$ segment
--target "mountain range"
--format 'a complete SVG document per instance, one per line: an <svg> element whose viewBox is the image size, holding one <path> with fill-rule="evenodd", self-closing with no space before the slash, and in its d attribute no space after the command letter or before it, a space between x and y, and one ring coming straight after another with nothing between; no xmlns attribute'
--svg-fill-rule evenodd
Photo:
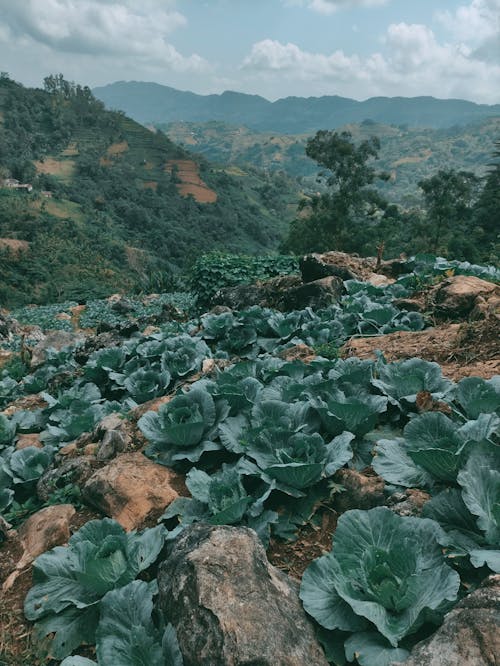
<svg viewBox="0 0 500 666"><path fill-rule="evenodd" d="M285 134L311 133L321 129L332 129L346 124L370 120L380 123L413 127L441 128L462 125L500 115L500 105L486 105L458 99L439 99L426 96L409 98L401 97L375 97L362 101L336 96L308 97L288 97L272 102L260 96L230 91L219 94L201 95L154 83L131 81L121 81L93 89L94 95L105 103L107 107L123 111L140 123L201 122L216 120L235 125L243 125L253 130L277 132Z"/></svg>

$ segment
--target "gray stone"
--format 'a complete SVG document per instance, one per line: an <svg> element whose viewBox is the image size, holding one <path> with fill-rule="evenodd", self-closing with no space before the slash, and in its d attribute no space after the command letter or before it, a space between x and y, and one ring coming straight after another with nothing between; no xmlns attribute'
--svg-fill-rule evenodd
<svg viewBox="0 0 500 666"><path fill-rule="evenodd" d="M285 311L302 309L306 307L310 307L316 309L324 308L337 303L341 296L345 291L342 279L334 276L329 276L289 289L283 296L283 305Z"/></svg>
<svg viewBox="0 0 500 666"><path fill-rule="evenodd" d="M77 347L83 343L85 339L85 335L68 332L61 330L55 330L47 333L44 339L39 342L32 351L31 364L32 369L36 368L41 365L46 361L48 352L50 350L60 351L66 347Z"/></svg>
<svg viewBox="0 0 500 666"><path fill-rule="evenodd" d="M416 645L412 651L410 658L404 662L404 666L496 666L500 657L500 574L490 577L480 588L466 597L450 612L446 615L442 626L428 639Z"/></svg>
<svg viewBox="0 0 500 666"><path fill-rule="evenodd" d="M159 587L159 606L166 620L174 624L186 666L326 666L327 662L301 605L296 591L286 576L268 563L263 546L253 530L226 526L211 526L198 523L185 529L175 543L169 557L161 564L158 577Z"/></svg>

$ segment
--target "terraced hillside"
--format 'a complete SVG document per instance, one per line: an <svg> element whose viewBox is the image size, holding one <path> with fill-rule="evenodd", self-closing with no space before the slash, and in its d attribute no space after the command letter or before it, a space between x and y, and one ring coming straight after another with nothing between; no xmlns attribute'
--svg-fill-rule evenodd
<svg viewBox="0 0 500 666"><path fill-rule="evenodd" d="M235 177L178 147L160 131L151 131L120 113L109 111L86 89L53 77L51 90L28 89L5 77L0 80L0 180L13 179L33 187L31 192L13 187L0 187L0 238L7 239L0 248L0 306L16 304L103 296L119 289L135 290L165 287L150 284L151 277L174 273L196 258L199 252L214 249L253 252L271 251L278 246L294 209L297 188L293 181L248 169ZM14 241L29 248L24 252L13 251Z"/></svg>

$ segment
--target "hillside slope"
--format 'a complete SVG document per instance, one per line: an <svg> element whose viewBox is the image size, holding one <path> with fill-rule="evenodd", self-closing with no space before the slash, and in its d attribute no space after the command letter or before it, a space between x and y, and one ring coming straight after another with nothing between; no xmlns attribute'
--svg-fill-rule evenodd
<svg viewBox="0 0 500 666"><path fill-rule="evenodd" d="M167 122L182 121L201 122L216 120L236 125L244 125L254 130L293 134L339 127L347 123L361 122L366 119L388 124L407 124L413 127L448 127L466 124L492 116L500 116L500 105L485 105L457 99L442 100L431 97L400 98L376 97L361 101L335 96L312 97L308 98L290 97L271 102L260 96L228 91L218 95L200 95L153 83L121 81L94 89L94 94L111 108L122 110L139 122Z"/></svg>
<svg viewBox="0 0 500 666"><path fill-rule="evenodd" d="M5 77L0 80L0 185L0 255L0 306L105 295L120 289L159 289L166 285L151 283L151 275L185 266L201 252L215 248L252 253L270 251L278 245L296 201L296 185L284 176L265 175L252 168L232 175L177 146L162 133L150 131L121 113L106 110L87 88L72 85L57 77L49 77L49 90L27 89ZM32 190L4 186L9 178L33 186Z"/></svg>
<svg viewBox="0 0 500 666"><path fill-rule="evenodd" d="M431 176L440 169L470 170L480 176L484 176L491 160L492 147L500 134L500 117L487 119L464 127L457 126L445 129L405 128L371 122L344 125L340 130L350 131L356 143L375 135L380 139L381 147L376 165L379 170L391 173L390 182L380 184L380 188L390 201L414 204L419 196L418 181ZM309 134L290 135L267 132L259 132L217 121L205 123L195 123L181 122L157 125L176 143L216 163L231 164L242 166L249 163L264 169L281 170L294 177L310 178L311 184L316 190L315 177L318 171L318 165L304 153Z"/></svg>

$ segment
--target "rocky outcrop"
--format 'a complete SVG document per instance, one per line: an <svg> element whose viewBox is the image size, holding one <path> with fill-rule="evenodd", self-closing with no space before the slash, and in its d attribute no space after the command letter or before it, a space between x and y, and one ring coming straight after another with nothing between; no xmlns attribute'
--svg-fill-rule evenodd
<svg viewBox="0 0 500 666"><path fill-rule="evenodd" d="M446 615L442 626L428 639L416 645L404 666L497 666L500 653L500 574L491 577L477 590L461 601L451 612Z"/></svg>
<svg viewBox="0 0 500 666"><path fill-rule="evenodd" d="M49 350L53 350L60 351L66 347L76 347L83 343L85 339L83 335L60 330L55 330L47 333L44 337L44 339L39 341L32 351L31 362L31 368L37 368L45 362Z"/></svg>
<svg viewBox="0 0 500 666"><path fill-rule="evenodd" d="M183 482L174 471L152 462L139 452L121 454L107 465L98 470L88 479L83 488L83 496L87 502L118 522L127 530L142 528L147 520L158 518L165 508L182 493L185 493Z"/></svg>
<svg viewBox="0 0 500 666"><path fill-rule="evenodd" d="M356 508L367 510L385 503L384 489L385 485L384 480L376 474L368 474L352 469L345 468L338 471L335 476L335 482L339 483L344 489L342 492L335 496L335 507L337 511L341 512Z"/></svg>
<svg viewBox="0 0 500 666"><path fill-rule="evenodd" d="M70 504L47 506L34 514L19 528L18 535L23 551L21 558L17 564L15 569L6 580L3 587L4 591L10 588L23 570L31 564L37 556L56 546L66 543L70 536L70 521L75 512L75 508Z"/></svg>
<svg viewBox="0 0 500 666"><path fill-rule="evenodd" d="M375 286L384 286L393 282L395 278L408 270L403 260L399 259L377 263L377 259L373 257L360 257L341 252L333 251L320 254L314 253L306 255L299 260L299 265L303 281L307 283L329 276L335 276L343 280L355 279L369 282Z"/></svg>
<svg viewBox="0 0 500 666"><path fill-rule="evenodd" d="M171 554L160 566L158 604L166 620L175 626L185 666L248 666L252 664L262 666L326 666L327 662L303 610L296 591L287 577L268 562L263 548L255 532L246 528L197 524L185 529L174 545Z"/></svg>
<svg viewBox="0 0 500 666"><path fill-rule="evenodd" d="M282 309L282 302L283 296L288 290L303 284L299 276L279 276L265 281L258 281L253 284L243 284L225 288L218 291L211 300L211 306L226 306L233 310L241 310L256 305L263 307L272 307L278 309Z"/></svg>
<svg viewBox="0 0 500 666"><path fill-rule="evenodd" d="M476 309L479 316L488 310L488 301L493 298L498 308L500 293L500 288L492 283L473 276L466 276L458 275L445 280L432 289L428 296L428 304L438 316L450 319L462 319L469 316Z"/></svg>
<svg viewBox="0 0 500 666"><path fill-rule="evenodd" d="M300 310L310 306L314 309L321 309L337 303L345 290L343 282L339 277L333 276L328 276L287 290L282 297L283 308L285 311Z"/></svg>

